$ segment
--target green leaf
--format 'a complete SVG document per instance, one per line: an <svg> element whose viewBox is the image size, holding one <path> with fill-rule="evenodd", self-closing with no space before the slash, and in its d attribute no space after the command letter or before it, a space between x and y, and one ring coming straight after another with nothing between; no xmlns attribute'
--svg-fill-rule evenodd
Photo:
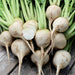
<svg viewBox="0 0 75 75"><path fill-rule="evenodd" d="M27 2L29 5L32 1L33 0L27 0Z"/></svg>
<svg viewBox="0 0 75 75"><path fill-rule="evenodd" d="M4 7L1 0L0 1L0 18L1 16L4 20L5 19L4 14L3 16L2 9L4 12Z"/></svg>

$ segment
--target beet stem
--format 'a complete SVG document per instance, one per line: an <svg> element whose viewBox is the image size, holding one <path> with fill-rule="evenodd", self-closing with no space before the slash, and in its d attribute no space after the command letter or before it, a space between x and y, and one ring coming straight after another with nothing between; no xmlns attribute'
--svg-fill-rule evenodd
<svg viewBox="0 0 75 75"><path fill-rule="evenodd" d="M25 42L33 53L34 53L34 51L28 41L22 37L21 37Z"/></svg>
<svg viewBox="0 0 75 75"><path fill-rule="evenodd" d="M9 52L8 45L6 45L6 49L8 58L8 62L10 66L10 59Z"/></svg>
<svg viewBox="0 0 75 75"><path fill-rule="evenodd" d="M20 75L21 69L22 61L22 57L20 56L22 56L20 52L19 56L20 55L18 58L19 58L19 66L18 75Z"/></svg>
<svg viewBox="0 0 75 75"><path fill-rule="evenodd" d="M58 67L57 65L57 70L56 75L59 75L60 69L59 65Z"/></svg>
<svg viewBox="0 0 75 75"><path fill-rule="evenodd" d="M51 28L52 20L53 19L49 19L49 26L50 32L52 29Z"/></svg>

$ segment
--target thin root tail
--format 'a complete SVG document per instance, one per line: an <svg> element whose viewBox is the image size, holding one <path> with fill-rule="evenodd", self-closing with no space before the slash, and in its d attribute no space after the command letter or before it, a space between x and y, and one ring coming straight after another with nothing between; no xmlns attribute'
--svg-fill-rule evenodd
<svg viewBox="0 0 75 75"><path fill-rule="evenodd" d="M6 49L8 58L8 62L10 66L10 59L9 52L8 45L6 45Z"/></svg>

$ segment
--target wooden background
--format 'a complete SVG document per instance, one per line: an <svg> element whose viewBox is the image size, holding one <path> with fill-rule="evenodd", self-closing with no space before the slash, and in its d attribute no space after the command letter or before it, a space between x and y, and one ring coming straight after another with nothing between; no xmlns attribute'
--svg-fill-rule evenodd
<svg viewBox="0 0 75 75"><path fill-rule="evenodd" d="M0 46L0 75L18 75L18 60L11 52L10 50L10 62L11 60L10 68L9 68L7 56L6 51L4 47ZM32 63L29 57L30 56L28 56L24 58L21 71L21 75L37 75L37 70L36 65ZM72 54L72 59L70 65L66 68L63 70L61 70L60 75L75 75L75 40L72 47L71 56ZM55 75L55 69L56 71L55 67L50 63L52 61L49 61L49 63L43 67L43 72L44 70L45 75ZM51 64L51 66L49 65Z"/></svg>

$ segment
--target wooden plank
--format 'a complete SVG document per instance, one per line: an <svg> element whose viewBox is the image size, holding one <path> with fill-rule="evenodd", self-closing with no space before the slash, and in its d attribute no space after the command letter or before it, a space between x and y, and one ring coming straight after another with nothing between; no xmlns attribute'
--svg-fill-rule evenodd
<svg viewBox="0 0 75 75"><path fill-rule="evenodd" d="M30 58L28 57L24 59L24 61L22 65L22 69L21 69L21 75L37 75L37 69L36 66L30 61ZM64 69L60 71L60 75L75 75L75 65L73 65L75 60L75 42L73 43L73 47L72 47L71 55L72 55L72 59L70 65ZM43 67L43 71L44 71L45 75L55 75L56 71L55 67L52 65L52 61L48 61L51 62L51 69L50 69L50 63L49 63ZM10 75L18 75L18 67L15 68L15 70ZM72 70L71 70L72 65L74 66L72 69ZM71 72L69 72L71 70ZM53 69L51 70L51 69ZM70 73L68 74L68 73Z"/></svg>
<svg viewBox="0 0 75 75"><path fill-rule="evenodd" d="M1 46L0 47L0 75L7 75L11 70L12 72L12 70L18 63L17 59L15 59L15 55L14 57L10 52L10 68L8 62L7 54L5 50L6 49Z"/></svg>
<svg viewBox="0 0 75 75"><path fill-rule="evenodd" d="M75 64L69 73L69 75L75 75Z"/></svg>

